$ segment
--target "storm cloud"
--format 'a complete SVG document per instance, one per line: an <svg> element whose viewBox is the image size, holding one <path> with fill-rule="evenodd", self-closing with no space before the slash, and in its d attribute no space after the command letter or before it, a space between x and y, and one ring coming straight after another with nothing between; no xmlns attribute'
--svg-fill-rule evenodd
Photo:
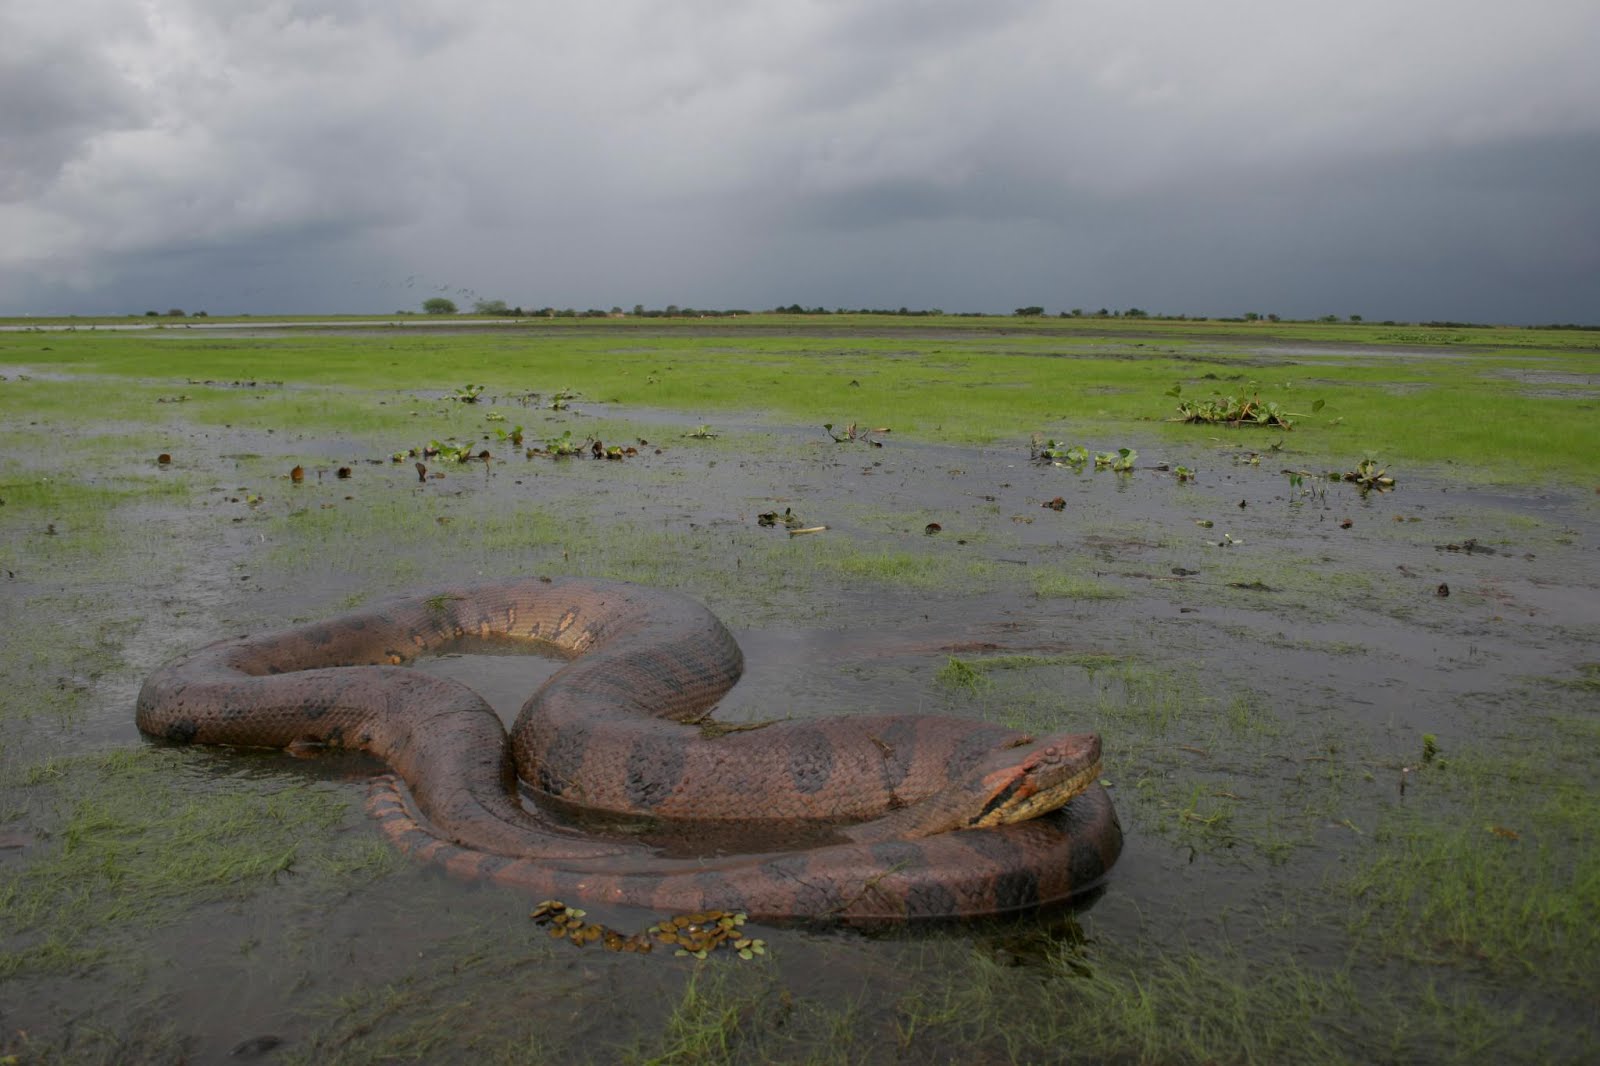
<svg viewBox="0 0 1600 1066"><path fill-rule="evenodd" d="M1370 2L923 0L557 4L428 0L60 0L48 5L2 0L0 33L0 313L121 313L174 306L224 313L395 311L441 291L532 306L904 306L968 310L1134 306L1167 313L1325 315L1547 322L1600 320L1600 63L1600 8L1588 0Z"/></svg>

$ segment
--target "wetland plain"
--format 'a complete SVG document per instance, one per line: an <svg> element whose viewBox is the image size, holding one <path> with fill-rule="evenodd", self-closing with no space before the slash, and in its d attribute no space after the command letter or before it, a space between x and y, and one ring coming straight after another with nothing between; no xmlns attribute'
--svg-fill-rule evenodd
<svg viewBox="0 0 1600 1066"><path fill-rule="evenodd" d="M66 324L0 334L0 1006L0 1056L28 1062L932 1062L1549 1062L1600 1056L1600 505L1600 333L1386 326L755 316L735 321L524 322L421 330L356 323L110 332ZM769 927L760 958L612 954L551 939L517 894L451 880L392 852L362 808L376 764L358 757L156 746L133 728L134 694L156 665L207 640L327 617L401 592L529 573L619 578L687 591L723 617L746 651L746 675L717 713L727 722L883 711L968 715L1035 731L1098 731L1127 846L1106 885L1075 909L1000 922L876 932ZM422 666L467 681L509 717L553 664L537 658L467 655ZM1178 402L1215 395L1277 403L1289 427L1176 422ZM629 930L661 915L595 914Z"/></svg>

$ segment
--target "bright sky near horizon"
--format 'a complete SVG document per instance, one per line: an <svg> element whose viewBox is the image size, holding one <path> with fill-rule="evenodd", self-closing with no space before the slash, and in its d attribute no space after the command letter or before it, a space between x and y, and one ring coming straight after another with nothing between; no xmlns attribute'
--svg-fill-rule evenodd
<svg viewBox="0 0 1600 1066"><path fill-rule="evenodd" d="M0 313L393 312L438 294L532 306L901 307L978 311L1138 307L1161 313L1324 315L1515 322L1600 322L1600 4L1592 0L984 0L656 0L577 4L499 0L0 0Z"/></svg>

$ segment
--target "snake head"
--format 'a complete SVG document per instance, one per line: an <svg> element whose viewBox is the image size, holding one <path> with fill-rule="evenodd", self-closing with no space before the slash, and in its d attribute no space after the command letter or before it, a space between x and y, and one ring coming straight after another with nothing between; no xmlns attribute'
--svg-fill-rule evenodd
<svg viewBox="0 0 1600 1066"><path fill-rule="evenodd" d="M1097 734L1057 735L994 753L973 777L973 804L965 824L969 829L1029 820L1060 807L1098 780L1101 774L1101 743Z"/></svg>
<svg viewBox="0 0 1600 1066"><path fill-rule="evenodd" d="M1025 821L1053 811L1096 783L1101 775L1101 742L1096 734L1074 734L1046 737L1016 736L1011 742L990 752L972 770L927 798L873 820L846 829L844 835L858 843L923 837L954 830L989 827Z"/></svg>

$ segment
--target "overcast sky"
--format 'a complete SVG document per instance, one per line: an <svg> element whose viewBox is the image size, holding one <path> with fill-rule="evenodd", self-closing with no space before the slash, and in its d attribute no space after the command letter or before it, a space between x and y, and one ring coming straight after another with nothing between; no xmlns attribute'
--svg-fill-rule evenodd
<svg viewBox="0 0 1600 1066"><path fill-rule="evenodd" d="M966 310L1141 308L1158 312L1600 323L1600 6L1593 0L612 0L588 3L486 0L0 0L0 313L396 311L436 294L533 306L902 307Z"/></svg>

